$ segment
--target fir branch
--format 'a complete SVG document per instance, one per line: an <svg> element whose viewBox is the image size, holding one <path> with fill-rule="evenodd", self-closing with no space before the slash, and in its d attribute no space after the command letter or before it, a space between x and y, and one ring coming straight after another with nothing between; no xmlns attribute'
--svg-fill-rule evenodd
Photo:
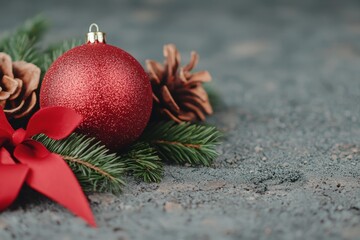
<svg viewBox="0 0 360 240"><path fill-rule="evenodd" d="M22 36L26 36L35 44L38 40L42 38L48 28L48 23L45 18L40 15L26 21L23 25L18 27L15 31L11 33L7 32L3 38L0 42L0 50L2 50L4 45L6 45L11 41L13 37Z"/></svg>
<svg viewBox="0 0 360 240"><path fill-rule="evenodd" d="M163 160L170 161L174 161L180 164L189 163L195 165L202 165L209 166L218 155L216 151L216 147L219 143L219 140L222 134L214 127L187 123L179 124L169 121L170 122L165 122L149 125L142 136L142 140L149 143L152 146L156 148Z"/></svg>
<svg viewBox="0 0 360 240"><path fill-rule="evenodd" d="M83 42L77 39L72 39L74 40L66 40L61 43L51 47L47 49L44 55L43 62L41 66L43 72L46 72L52 63L63 54L67 51L75 47L80 45Z"/></svg>
<svg viewBox="0 0 360 240"><path fill-rule="evenodd" d="M44 135L39 135L33 138L44 144L49 150L62 156L63 158L69 165L74 172L80 183L84 191L92 191L117 193L121 192L121 187L125 184L121 177L125 169L125 165L120 161L120 157L113 153L109 153L109 150L105 148L106 147L99 142L95 142L94 138L90 138L84 135L74 133L67 138L59 141L51 139Z"/></svg>
<svg viewBox="0 0 360 240"><path fill-rule="evenodd" d="M40 54L38 50L34 45L34 41L30 39L27 35L17 35L12 37L11 37L10 41L6 42L2 47L1 51L6 53L10 55L13 61L18 61L22 60L28 62L34 63L35 65L39 65Z"/></svg>
<svg viewBox="0 0 360 240"><path fill-rule="evenodd" d="M5 52L11 56L14 61L22 60L33 63L37 65L39 64L41 58L41 54L36 45L47 29L48 27L47 21L43 17L39 16L29 20L12 33L7 33L4 38L0 42L0 52Z"/></svg>
<svg viewBox="0 0 360 240"><path fill-rule="evenodd" d="M146 143L139 142L130 147L127 153L126 153L121 156L122 162L124 162L126 167L127 172L133 175L137 178L142 179L146 182L160 182L163 176L163 165L155 149Z"/></svg>
<svg viewBox="0 0 360 240"><path fill-rule="evenodd" d="M31 39L35 42L36 42L42 38L48 29L49 28L49 24L46 18L41 15L38 15L33 18L28 20L21 26L15 31L15 34L24 35L28 36Z"/></svg>

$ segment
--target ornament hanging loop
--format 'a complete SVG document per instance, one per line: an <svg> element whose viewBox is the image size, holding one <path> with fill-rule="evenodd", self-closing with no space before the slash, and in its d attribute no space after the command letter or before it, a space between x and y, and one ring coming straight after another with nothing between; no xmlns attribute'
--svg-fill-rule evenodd
<svg viewBox="0 0 360 240"><path fill-rule="evenodd" d="M92 23L89 27L89 33L92 32L93 32L92 29L94 26L96 29L95 33L96 32L99 32L99 28L97 24L96 23Z"/></svg>
<svg viewBox="0 0 360 240"><path fill-rule="evenodd" d="M89 27L89 31L86 35L86 42L89 43L106 43L106 37L105 39L106 34L104 32L100 32L99 29L98 25L96 23L92 23ZM95 27L96 30L94 31L91 30Z"/></svg>

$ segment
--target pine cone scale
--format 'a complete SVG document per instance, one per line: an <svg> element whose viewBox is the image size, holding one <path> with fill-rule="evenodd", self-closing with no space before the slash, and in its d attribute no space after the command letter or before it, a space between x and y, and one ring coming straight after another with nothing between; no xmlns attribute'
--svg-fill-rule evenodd
<svg viewBox="0 0 360 240"><path fill-rule="evenodd" d="M200 111L204 113L209 115L213 113L213 111L211 105L206 102L205 103L200 99L196 97L192 96L188 96L184 97L180 100L187 104L189 103L194 106Z"/></svg>
<svg viewBox="0 0 360 240"><path fill-rule="evenodd" d="M22 101L18 104L10 104L12 105L10 109L4 109L4 112L7 113L14 113L18 112L24 105L25 103L26 102Z"/></svg>
<svg viewBox="0 0 360 240"><path fill-rule="evenodd" d="M17 81L18 85L16 90L9 98L9 100L14 100L19 97L20 94L23 86L23 82L19 79L15 78L14 80Z"/></svg>
<svg viewBox="0 0 360 240"><path fill-rule="evenodd" d="M10 97L10 93L3 91L1 91L0 94L0 100L2 101L8 99Z"/></svg>
<svg viewBox="0 0 360 240"><path fill-rule="evenodd" d="M25 116L29 114L35 106L37 101L36 93L34 92L33 92L30 97L26 99L27 100L21 102L16 109L17 110L11 110L11 113L15 113L17 114L17 118L20 118ZM4 112L8 111L10 114L10 111L9 110L5 110ZM23 109L26 109L22 111L19 111Z"/></svg>
<svg viewBox="0 0 360 240"><path fill-rule="evenodd" d="M2 91L5 91L9 93L9 94L13 94L16 90L18 86L18 85L17 81L13 79L8 76L4 75L2 78L0 85L2 86Z"/></svg>
<svg viewBox="0 0 360 240"><path fill-rule="evenodd" d="M184 71L189 72L197 65L199 60L199 56L196 52L192 51L191 54L190 62L184 67Z"/></svg>
<svg viewBox="0 0 360 240"><path fill-rule="evenodd" d="M182 100L181 97L192 96L201 99L204 103L209 102L209 100L208 96L206 92L200 84L199 86L195 86L192 88L186 88L177 90L177 95L179 95L181 100Z"/></svg>
<svg viewBox="0 0 360 240"><path fill-rule="evenodd" d="M191 112L187 112L183 111L178 115L179 123L185 122L183 121L188 122L193 121L194 117L195 119L196 117L195 113Z"/></svg>
<svg viewBox="0 0 360 240"><path fill-rule="evenodd" d="M12 78L14 77L12 70L12 61L10 56L4 53L0 52L0 75L2 74L4 76L8 76Z"/></svg>
<svg viewBox="0 0 360 240"><path fill-rule="evenodd" d="M191 75L188 80L187 85L191 85L191 84L199 82L203 83L206 82L210 82L212 79L210 73L207 71L200 71L202 72L198 72Z"/></svg>
<svg viewBox="0 0 360 240"><path fill-rule="evenodd" d="M170 44L166 45L164 47L163 53L164 51L164 57L166 58L166 62L165 65L167 66L168 72L167 70L168 76L174 76L172 75L176 74L177 68L178 68L181 61L181 57L175 46L176 45Z"/></svg>
<svg viewBox="0 0 360 240"><path fill-rule="evenodd" d="M160 101L158 97L153 93L153 96L152 94L154 102L159 103L160 103Z"/></svg>
<svg viewBox="0 0 360 240"><path fill-rule="evenodd" d="M169 90L166 86L163 86L161 89L161 95L163 100L166 105L167 103L168 108L172 111L178 113L180 110L179 106L177 104L172 96L171 92Z"/></svg>
<svg viewBox="0 0 360 240"><path fill-rule="evenodd" d="M146 61L146 66L149 72L150 78L153 81L158 84L162 83L161 82L162 77L163 79L162 73L163 75L164 70L163 66L159 63L155 61L149 60Z"/></svg>
<svg viewBox="0 0 360 240"><path fill-rule="evenodd" d="M206 118L205 114L203 113L199 107L189 102L185 102L184 104L183 102L184 107L193 112L194 112L201 121L204 121Z"/></svg>

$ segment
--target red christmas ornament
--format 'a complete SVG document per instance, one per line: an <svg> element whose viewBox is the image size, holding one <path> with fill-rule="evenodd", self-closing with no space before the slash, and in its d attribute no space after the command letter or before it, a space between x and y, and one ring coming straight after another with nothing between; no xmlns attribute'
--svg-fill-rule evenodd
<svg viewBox="0 0 360 240"><path fill-rule="evenodd" d="M87 43L67 51L53 63L45 75L40 92L40 107L59 106L71 108L82 115L84 119L79 127L79 131L99 139L111 149L117 150L128 145L139 137L146 126L150 117L152 106L152 91L150 82L147 74L137 60L122 49L106 44L105 39L105 33L99 31L97 24L92 24L87 35ZM93 25L97 28L96 32L90 32Z"/></svg>

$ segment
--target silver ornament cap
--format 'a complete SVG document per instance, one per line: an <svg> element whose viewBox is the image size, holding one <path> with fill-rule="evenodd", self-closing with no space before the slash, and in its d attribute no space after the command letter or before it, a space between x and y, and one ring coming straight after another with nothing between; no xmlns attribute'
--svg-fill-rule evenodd
<svg viewBox="0 0 360 240"><path fill-rule="evenodd" d="M89 31L86 35L86 42L89 43L106 43L106 35L105 33L100 31L98 25L96 23L92 23L89 27ZM95 27L95 31L91 30Z"/></svg>

